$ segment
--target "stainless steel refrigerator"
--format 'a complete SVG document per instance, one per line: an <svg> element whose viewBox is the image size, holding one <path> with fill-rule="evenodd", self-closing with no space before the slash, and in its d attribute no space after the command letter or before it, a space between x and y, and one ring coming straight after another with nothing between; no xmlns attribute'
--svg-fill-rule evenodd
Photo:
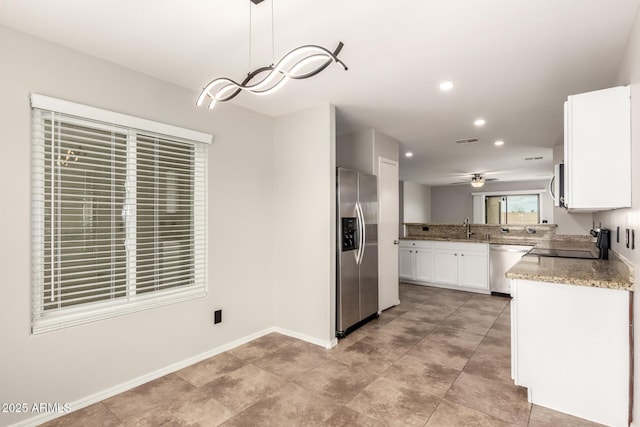
<svg viewBox="0 0 640 427"><path fill-rule="evenodd" d="M378 316L378 211L377 180L375 176L363 174L343 168L337 168L337 272L336 337L341 338L369 320Z"/></svg>

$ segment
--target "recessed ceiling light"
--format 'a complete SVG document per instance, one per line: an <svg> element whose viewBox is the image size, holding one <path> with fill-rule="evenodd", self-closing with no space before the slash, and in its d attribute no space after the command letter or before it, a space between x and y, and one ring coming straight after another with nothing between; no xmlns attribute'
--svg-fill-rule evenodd
<svg viewBox="0 0 640 427"><path fill-rule="evenodd" d="M411 152L406 152L405 155L408 159L409 158L413 157L413 153Z"/></svg>
<svg viewBox="0 0 640 427"><path fill-rule="evenodd" d="M452 89L453 87L453 83L450 81L445 81L440 84L440 86L439 86L442 91L448 91Z"/></svg>
<svg viewBox="0 0 640 427"><path fill-rule="evenodd" d="M498 140L494 142L494 145L499 146L500 146L504 145L504 141L502 140Z"/></svg>
<svg viewBox="0 0 640 427"><path fill-rule="evenodd" d="M483 119L478 119L474 121L474 125L477 126L481 126L485 125L486 121Z"/></svg>

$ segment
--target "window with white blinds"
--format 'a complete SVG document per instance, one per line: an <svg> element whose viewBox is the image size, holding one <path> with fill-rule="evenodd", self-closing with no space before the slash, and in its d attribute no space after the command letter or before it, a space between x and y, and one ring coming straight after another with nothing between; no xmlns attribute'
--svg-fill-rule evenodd
<svg viewBox="0 0 640 427"><path fill-rule="evenodd" d="M205 134L37 95L32 95L32 330L37 333L110 317L157 306L206 296L206 149L211 137ZM169 131L174 134L160 133L156 130Z"/></svg>

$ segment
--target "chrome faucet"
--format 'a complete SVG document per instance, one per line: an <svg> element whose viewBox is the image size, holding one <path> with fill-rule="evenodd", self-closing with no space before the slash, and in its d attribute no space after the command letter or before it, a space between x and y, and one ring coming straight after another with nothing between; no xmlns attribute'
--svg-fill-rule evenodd
<svg viewBox="0 0 640 427"><path fill-rule="evenodd" d="M465 226L466 230L466 238L469 239L470 239L471 235L475 234L471 231L470 217L466 217L463 224Z"/></svg>

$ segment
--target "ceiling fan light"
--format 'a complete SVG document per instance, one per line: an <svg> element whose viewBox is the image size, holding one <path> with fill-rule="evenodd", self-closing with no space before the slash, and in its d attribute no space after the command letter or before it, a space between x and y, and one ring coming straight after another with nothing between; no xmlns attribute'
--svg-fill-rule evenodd
<svg viewBox="0 0 640 427"><path fill-rule="evenodd" d="M479 174L474 174L472 178L471 183L472 187L477 188L479 188L483 186L485 182L484 178Z"/></svg>

